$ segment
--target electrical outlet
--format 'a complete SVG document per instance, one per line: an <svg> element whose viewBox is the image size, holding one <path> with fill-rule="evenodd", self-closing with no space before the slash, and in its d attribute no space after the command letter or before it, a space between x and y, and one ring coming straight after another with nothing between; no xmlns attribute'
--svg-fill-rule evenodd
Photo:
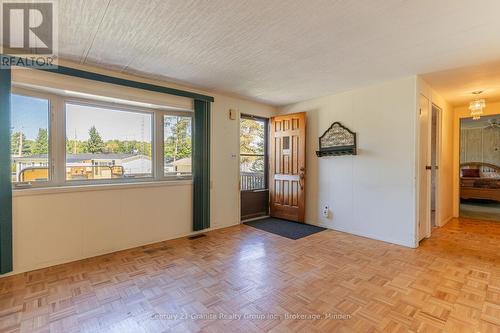
<svg viewBox="0 0 500 333"><path fill-rule="evenodd" d="M324 205L322 213L323 217L328 218L329 216L329 207L328 205Z"/></svg>

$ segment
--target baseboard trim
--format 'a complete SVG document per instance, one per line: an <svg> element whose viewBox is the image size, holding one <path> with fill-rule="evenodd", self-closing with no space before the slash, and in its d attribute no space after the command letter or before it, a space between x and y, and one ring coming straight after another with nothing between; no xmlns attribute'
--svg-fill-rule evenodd
<svg viewBox="0 0 500 333"><path fill-rule="evenodd" d="M56 260L43 262L31 267L27 267L15 268L14 271L1 275L0 274L0 279L20 274L32 272L38 270L61 265L84 260L101 256L112 254L118 252L134 249L163 242L192 236L216 230L231 227L239 224L237 223L233 224L220 226L214 225L213 227L203 230L177 234L163 239L140 242L115 249L96 251L82 256L63 258Z"/></svg>
<svg viewBox="0 0 500 333"><path fill-rule="evenodd" d="M397 240L389 239L385 238L385 239L378 236L366 233L358 232L354 232L350 230L339 228L333 227L324 223L318 222L312 223L314 222L307 222L310 224L341 232L360 237L367 238L373 240L380 241L391 244L405 247L410 248L415 248L419 247L414 245L416 244L410 244Z"/></svg>
<svg viewBox="0 0 500 333"><path fill-rule="evenodd" d="M444 226L454 218L453 214L452 216L450 216L444 220L445 221L441 223L440 227L443 227Z"/></svg>

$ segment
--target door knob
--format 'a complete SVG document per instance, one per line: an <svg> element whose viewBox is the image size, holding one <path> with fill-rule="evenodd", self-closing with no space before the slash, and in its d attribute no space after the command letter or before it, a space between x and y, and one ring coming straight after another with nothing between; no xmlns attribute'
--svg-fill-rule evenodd
<svg viewBox="0 0 500 333"><path fill-rule="evenodd" d="M304 172L300 172L299 175L299 185L301 190L303 190L304 186L304 182L305 176Z"/></svg>

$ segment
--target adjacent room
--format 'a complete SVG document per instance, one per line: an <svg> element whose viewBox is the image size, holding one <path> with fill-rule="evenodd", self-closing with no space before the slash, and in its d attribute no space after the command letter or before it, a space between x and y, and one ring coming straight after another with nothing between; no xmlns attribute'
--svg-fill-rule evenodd
<svg viewBox="0 0 500 333"><path fill-rule="evenodd" d="M460 217L482 220L487 220L500 221L500 114L475 119L471 118L465 118L461 119L460 128L460 165L461 169L460 196Z"/></svg>
<svg viewBox="0 0 500 333"><path fill-rule="evenodd" d="M500 330L500 28L499 1L321 1L269 1L1 0L0 105L0 332L496 332Z"/></svg>

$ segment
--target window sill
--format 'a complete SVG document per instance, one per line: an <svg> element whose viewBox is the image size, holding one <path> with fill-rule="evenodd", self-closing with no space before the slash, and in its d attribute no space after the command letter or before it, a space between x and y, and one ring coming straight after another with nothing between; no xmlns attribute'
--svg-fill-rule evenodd
<svg viewBox="0 0 500 333"><path fill-rule="evenodd" d="M33 196L38 195L55 194L79 192L96 191L121 190L126 189L133 189L155 187L178 186L189 186L193 184L193 180L187 180L156 181L128 183L104 184L74 185L61 186L18 189L13 189L13 197Z"/></svg>

